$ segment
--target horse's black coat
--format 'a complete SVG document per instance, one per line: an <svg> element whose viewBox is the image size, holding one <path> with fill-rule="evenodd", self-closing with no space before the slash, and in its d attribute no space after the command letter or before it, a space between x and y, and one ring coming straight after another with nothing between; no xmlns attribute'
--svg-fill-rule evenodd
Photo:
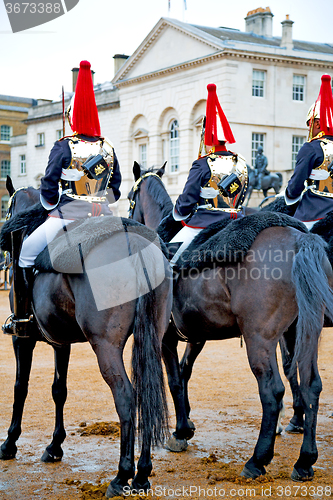
<svg viewBox="0 0 333 500"><path fill-rule="evenodd" d="M200 233L193 245L201 241L200 252L204 249L223 250L220 234L230 232L230 247L243 249L252 243L253 259L246 259L240 262L224 262L221 267L202 266L205 254L200 262L198 272L178 272L174 288L173 319L164 340L164 352L170 388L174 400L177 418L175 438L180 440L192 437L193 429L188 422L190 409L187 396L187 384L190 377L194 361L207 340L215 340L243 336L246 344L250 366L257 380L263 412L259 437L252 456L245 466L242 473L246 478L255 478L265 473L265 467L273 459L276 428L284 390L277 363L276 346L286 330L290 329L293 340L292 352L298 365L301 382L300 389L306 415L304 437L299 457L294 466L292 480L303 481L311 479L314 473L312 467L318 456L315 438L319 396L322 387L317 364L317 346L326 307L329 315L333 319L333 294L329 284L333 284L333 273L325 252L325 242L316 235L309 233L303 224L283 214L274 214L264 211L247 218L249 223L252 219L254 229L247 236L238 239L240 231L233 231L234 222L215 234L217 228L212 225ZM139 194L142 220L152 220L151 213L155 214L154 223L158 218L159 207L154 205L148 189L143 185ZM180 368L178 364L177 344L179 337L177 330L189 340ZM269 254L270 247L284 256L278 263ZM236 227L248 222L240 218ZM295 328L297 318L297 336L295 348ZM158 182L159 189L166 189ZM264 229L260 222L269 226Z"/></svg>
<svg viewBox="0 0 333 500"><path fill-rule="evenodd" d="M257 236L265 229L272 227L292 227L302 232L308 233L308 231L304 224L287 215L269 212L261 213L260 212L235 220L218 222L212 224L200 232L181 256L178 267L187 269L194 268L201 269L216 265L224 265L228 263L233 263L242 262L253 244Z"/></svg>
<svg viewBox="0 0 333 500"><path fill-rule="evenodd" d="M152 469L150 449L152 444L160 444L168 433L168 419L161 360L161 349L162 339L170 319L172 295L172 283L170 266L158 247L148 243L143 235L150 233L158 241L157 234L138 224L130 221L121 224L124 230L121 236L117 231L91 249L84 262L88 269L95 269L94 265L97 261L103 269L100 279L93 283L87 272L75 274L39 272L35 277L32 289L32 299L36 322L48 341L63 347L54 347L56 354L62 352L62 364L56 367L55 380L52 390L57 407L56 414L57 423L52 442L41 459L47 461L61 460L63 452L61 447L66 435L63 422L63 407L67 397L66 381L70 349L68 343L89 341L97 357L101 373L112 392L121 427L120 460L117 474L109 486L106 495L110 497L123 495L129 486L128 480L134 478L131 485L134 489L146 491L150 486L148 478ZM8 436L0 449L0 459L14 458L17 450L16 442L21 432L21 425L24 403L27 395L32 356L36 338L25 339L13 337L17 366L12 422L8 430ZM9 193L12 197L12 226L16 225L15 212L27 206L32 199L38 199L39 193L32 187L15 191L11 183ZM132 333L134 337L132 359L132 382L128 379L123 360L123 350L127 340ZM136 471L134 461L134 449L136 416L142 447ZM118 280L123 277L125 292L134 291L131 297L123 295ZM115 301L110 303L109 297L114 290ZM122 267L112 265L123 258ZM151 285L150 277L155 278L155 286ZM90 224L99 225L95 217ZM136 254L132 255L131 248L135 248Z"/></svg>

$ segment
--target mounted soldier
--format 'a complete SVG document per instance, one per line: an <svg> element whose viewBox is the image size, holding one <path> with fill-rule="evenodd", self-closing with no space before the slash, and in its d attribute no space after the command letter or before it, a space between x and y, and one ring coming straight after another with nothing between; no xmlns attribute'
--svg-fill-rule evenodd
<svg viewBox="0 0 333 500"><path fill-rule="evenodd" d="M206 116L203 122L201 143L199 151L199 158L193 162L183 191L176 202L173 214L175 221L182 221L183 227L170 243L179 243L180 247L170 262L175 263L179 256L188 246L192 240L202 229L215 222L225 219L236 219L243 216L241 207L245 196L248 178L246 161L243 157L226 149L226 143L233 144L235 140L229 124L217 97L215 83L207 85L208 95L206 109ZM218 205L218 198L219 194L223 198L222 207ZM203 148L205 154L201 156Z"/></svg>
<svg viewBox="0 0 333 500"><path fill-rule="evenodd" d="M22 232L12 251L14 278L13 284L14 312L9 323L2 326L4 333L20 336L28 336L31 319L30 312L30 290L35 259L61 229L78 219L90 217L112 215L109 204L115 202L120 196L121 175L117 158L112 143L101 135L100 127L89 61L81 61L75 92L67 113L73 135L61 139L55 143L50 153L44 177L41 179L40 202L46 213L46 220L22 241Z"/></svg>
<svg viewBox="0 0 333 500"><path fill-rule="evenodd" d="M319 96L308 112L306 123L309 128L309 134L308 141L303 145L298 153L294 172L288 183L285 193L285 199L287 206L299 202L294 217L300 220L310 229L319 220L324 218L333 208L333 100L331 84L331 77L323 74Z"/></svg>

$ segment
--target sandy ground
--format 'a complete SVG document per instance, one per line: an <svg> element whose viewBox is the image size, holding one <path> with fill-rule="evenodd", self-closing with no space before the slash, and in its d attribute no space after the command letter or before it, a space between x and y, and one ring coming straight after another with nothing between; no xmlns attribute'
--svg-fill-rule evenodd
<svg viewBox="0 0 333 500"><path fill-rule="evenodd" d="M257 439L261 416L261 408L255 379L248 365L245 347L241 348L239 339L209 343L197 360L190 386L192 414L197 430L185 453L174 454L163 449L154 450L151 482L155 498L257 498L311 498L320 499L333 497L333 419L330 415L333 411L333 329L325 329L322 335L319 363L323 385L317 431L319 458L314 467L316 476L312 482L303 484L292 482L290 476L301 446L302 436L283 433L276 441L274 461L268 466L266 478L248 482L239 478L243 465L252 454ZM90 435L82 436L82 425L118 421L111 393L100 375L94 353L88 344L73 345L68 382L68 398L65 408L65 421L67 437L63 446L64 454L62 463L46 464L39 460L51 439L54 422L54 407L51 395L51 387L53 376L53 348L40 342L35 350L31 380L23 419L22 434L18 442L18 452L15 459L0 462L0 500L72 500L102 498L108 484L115 475L119 458L119 439L111 436ZM4 441L11 418L15 372L15 362L10 338L0 334L0 395L1 399L0 442ZM0 322L8 315L8 293L0 290ZM290 391L283 376L286 387L286 417L282 423L287 424L292 415ZM170 401L170 423L174 427L174 412ZM127 348L126 353L127 364L131 354Z"/></svg>

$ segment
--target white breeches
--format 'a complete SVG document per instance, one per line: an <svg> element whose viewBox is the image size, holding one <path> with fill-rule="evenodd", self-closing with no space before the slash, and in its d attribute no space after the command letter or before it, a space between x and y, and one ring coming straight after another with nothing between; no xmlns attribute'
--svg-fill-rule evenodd
<svg viewBox="0 0 333 500"><path fill-rule="evenodd" d="M175 264L179 257L183 252L190 244L196 235L200 233L202 229L198 228L193 228L186 226L184 226L174 237L170 242L171 243L179 242L183 242L173 257L170 262L171 266Z"/></svg>
<svg viewBox="0 0 333 500"><path fill-rule="evenodd" d="M75 220L70 220L51 217L47 217L47 220L28 236L23 242L20 255L19 262L19 267L29 267L33 266L36 258L39 253L52 241L59 230Z"/></svg>
<svg viewBox="0 0 333 500"><path fill-rule="evenodd" d="M318 222L318 220L316 220L312 221L304 222L302 221L305 226L306 226L308 230L312 230L311 229L316 222Z"/></svg>

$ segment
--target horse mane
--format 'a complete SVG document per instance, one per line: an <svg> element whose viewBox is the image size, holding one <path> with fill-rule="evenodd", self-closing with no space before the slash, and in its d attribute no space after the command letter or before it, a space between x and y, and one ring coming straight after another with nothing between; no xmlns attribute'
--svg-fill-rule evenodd
<svg viewBox="0 0 333 500"><path fill-rule="evenodd" d="M167 217L173 209L173 204L169 195L167 192L163 182L160 177L161 182L153 182L151 177L148 177L147 180L149 192L150 195L160 208L162 212L162 218ZM141 177L147 173L156 173L159 169L155 167L150 167L149 169L141 171Z"/></svg>

